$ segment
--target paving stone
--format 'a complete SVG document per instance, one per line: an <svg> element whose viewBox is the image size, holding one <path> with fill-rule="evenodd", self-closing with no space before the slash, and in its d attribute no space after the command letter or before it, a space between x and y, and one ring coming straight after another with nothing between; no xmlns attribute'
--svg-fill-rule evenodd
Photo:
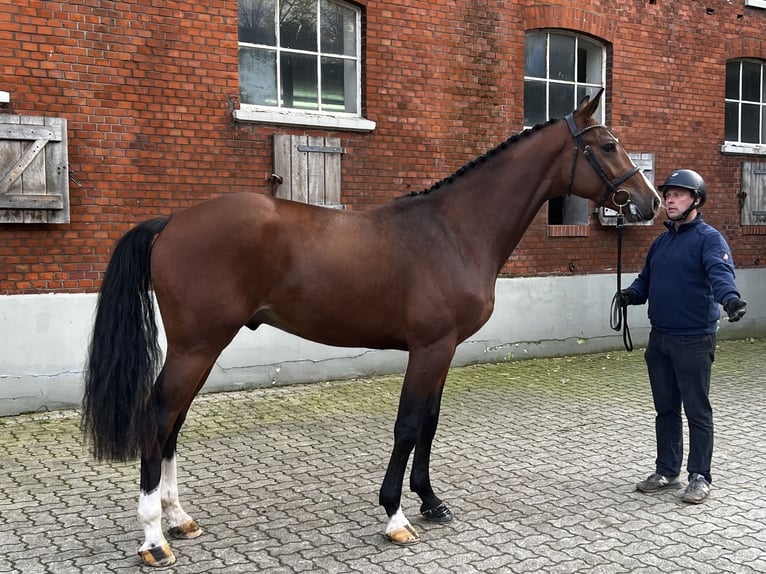
<svg viewBox="0 0 766 574"><path fill-rule="evenodd" d="M766 433L763 389L766 382L766 338L720 342L714 369L711 395L716 427L712 495L704 505L688 506L679 501L682 489L647 495L635 492L635 483L653 471L654 447L653 411L642 351L519 361L453 369L448 379L432 460L432 478L436 491L451 507L457 519L446 525L429 524L418 516L419 500L404 485L403 508L423 537L418 546L398 549L382 538L385 517L376 500L391 450L401 377L394 376L203 395L195 401L179 441L179 487L183 504L205 530L200 539L172 542L178 561L172 572L216 574L267 573L539 573L636 574L685 571L746 574L766 571ZM135 573L140 564L136 551L143 539L136 520L138 463L104 464L92 461L83 447L76 410L0 418L0 574Z"/></svg>

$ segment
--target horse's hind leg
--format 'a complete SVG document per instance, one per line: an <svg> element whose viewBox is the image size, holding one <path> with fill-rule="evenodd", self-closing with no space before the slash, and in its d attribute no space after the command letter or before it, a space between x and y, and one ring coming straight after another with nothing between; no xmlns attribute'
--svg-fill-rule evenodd
<svg viewBox="0 0 766 574"><path fill-rule="evenodd" d="M161 464L161 481L160 486L162 510L168 522L168 532L171 537L177 539L191 539L196 538L202 534L202 530L194 519L183 510L180 503L177 479L176 448L178 433L186 417L186 411L180 415L173 432L167 443Z"/></svg>
<svg viewBox="0 0 766 574"><path fill-rule="evenodd" d="M144 454L141 459L141 478L138 511L138 519L144 530L144 542L139 549L139 554L146 565L161 567L175 563L175 557L164 535L162 525L163 510L169 519L169 533L176 538L193 538L201 534L201 530L197 524L181 507L178 496L176 468L176 447L178 435L192 400L204 382L212 366L212 360L197 360L180 364L169 357L157 382L152 398L158 402L161 419L159 423L159 442L162 446L160 453Z"/></svg>

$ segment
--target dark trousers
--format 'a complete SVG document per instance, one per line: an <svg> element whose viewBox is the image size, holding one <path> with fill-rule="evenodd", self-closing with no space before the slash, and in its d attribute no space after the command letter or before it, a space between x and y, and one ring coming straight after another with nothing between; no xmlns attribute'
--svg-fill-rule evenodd
<svg viewBox="0 0 766 574"><path fill-rule="evenodd" d="M655 424L657 447L656 473L672 477L680 474L683 456L683 435L681 409L683 405L689 429L689 452L687 462L688 474L699 473L711 482L711 463L714 439L712 410L709 400L710 381L716 342L716 334L684 336L665 334L652 330L649 337L645 355L656 414Z"/></svg>

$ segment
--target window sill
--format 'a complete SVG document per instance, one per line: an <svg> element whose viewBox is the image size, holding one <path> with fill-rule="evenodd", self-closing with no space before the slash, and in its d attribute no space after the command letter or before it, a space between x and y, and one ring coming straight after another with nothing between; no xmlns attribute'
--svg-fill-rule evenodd
<svg viewBox="0 0 766 574"><path fill-rule="evenodd" d="M751 144L743 143L725 142L720 149L721 153L728 154L739 154L762 155L766 155L766 144Z"/></svg>
<svg viewBox="0 0 766 574"><path fill-rule="evenodd" d="M585 237L589 236L589 232L590 226L586 225L547 225L547 237Z"/></svg>
<svg viewBox="0 0 766 574"><path fill-rule="evenodd" d="M762 224L758 225L742 225L742 235L766 235L766 224Z"/></svg>
<svg viewBox="0 0 766 574"><path fill-rule="evenodd" d="M361 117L349 116L338 116L300 112L294 112L236 109L232 112L234 120L244 122L251 122L278 125L283 125L300 127L332 129L336 130L370 132L375 129L376 123Z"/></svg>

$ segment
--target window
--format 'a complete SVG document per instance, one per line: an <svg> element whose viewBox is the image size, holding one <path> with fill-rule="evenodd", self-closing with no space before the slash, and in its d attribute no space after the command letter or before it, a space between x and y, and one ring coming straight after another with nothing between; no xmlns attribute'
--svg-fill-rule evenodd
<svg viewBox="0 0 766 574"><path fill-rule="evenodd" d="M524 92L524 126L528 127L546 122L550 118L564 117L574 110L583 97L595 95L605 84L606 49L602 45L587 37L561 31L536 30L527 33L525 39ZM563 235L586 235L589 221L589 202L585 199L572 196L562 197L548 201L548 225L578 226ZM603 105L597 110L597 119L603 123ZM559 231L550 235L562 235Z"/></svg>
<svg viewBox="0 0 766 574"><path fill-rule="evenodd" d="M749 153L766 153L766 63L758 60L743 59L727 61L726 68L725 101L725 141L723 151L729 151Z"/></svg>
<svg viewBox="0 0 766 574"><path fill-rule="evenodd" d="M527 128L544 122L551 118L564 117L575 109L583 97L595 95L605 84L605 48L589 38L563 32L543 31L534 31L526 33L525 42L524 110L524 123ZM598 120L603 122L603 105L598 110Z"/></svg>
<svg viewBox="0 0 766 574"><path fill-rule="evenodd" d="M374 123L361 119L361 63L360 10L350 4L333 0L238 0L239 74L241 109L234 114L237 119L367 130L374 128Z"/></svg>

